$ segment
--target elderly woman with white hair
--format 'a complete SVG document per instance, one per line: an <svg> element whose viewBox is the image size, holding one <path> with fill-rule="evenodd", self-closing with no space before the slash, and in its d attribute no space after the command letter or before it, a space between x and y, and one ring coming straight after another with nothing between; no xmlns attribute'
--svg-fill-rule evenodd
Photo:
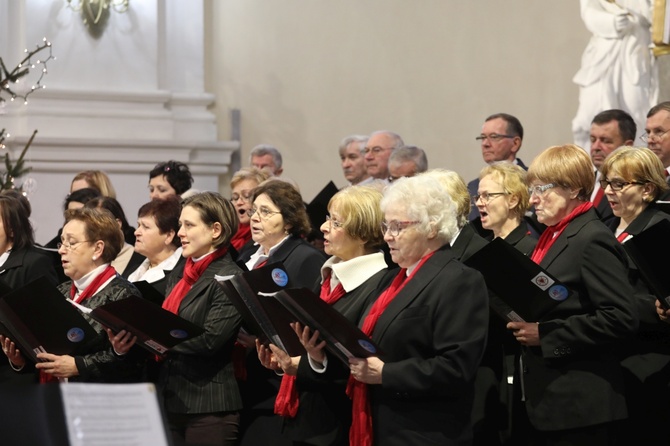
<svg viewBox="0 0 670 446"><path fill-rule="evenodd" d="M487 288L481 274L455 260L449 243L458 231L456 207L437 179L424 175L400 179L386 189L381 205L384 216L382 227L393 260L401 268L388 288L383 291L363 316L360 326L382 349L380 357L350 359L351 376L347 390L353 401L353 421L350 437L351 445L372 444L396 445L419 444L464 445L472 442L470 415L473 398L475 374L484 351L488 318Z"/></svg>

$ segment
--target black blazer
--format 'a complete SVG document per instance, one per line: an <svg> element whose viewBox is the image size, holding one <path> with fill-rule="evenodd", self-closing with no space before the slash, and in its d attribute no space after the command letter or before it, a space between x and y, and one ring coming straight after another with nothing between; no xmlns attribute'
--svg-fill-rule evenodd
<svg viewBox="0 0 670 446"><path fill-rule="evenodd" d="M12 250L5 263L0 268L0 280L13 289L19 288L29 283L44 275L54 286L58 284L58 279L53 264L52 260L48 253L36 247L26 247L21 249Z"/></svg>
<svg viewBox="0 0 670 446"><path fill-rule="evenodd" d="M635 290L635 300L640 318L640 328L636 339L632 340L625 352L625 356L655 352L666 356L662 363L663 367L670 359L670 324L660 321L656 312L655 305L656 297L652 295L647 285L642 278L636 264L631 259L627 257L629 269L629 278ZM662 220L670 220L670 215L661 211L651 203L636 219L629 224L624 231L633 237ZM647 376L652 372L657 371L653 360L647 359L641 370L633 371L641 377ZM610 228L615 231L620 221L618 217L611 222Z"/></svg>
<svg viewBox="0 0 670 446"><path fill-rule="evenodd" d="M279 261L282 262L288 275L289 279L288 287L293 288L307 288L312 289L320 274L320 269L326 259L326 255L312 246L301 238L297 236L289 236L276 251L271 254L267 260L268 264ZM247 262L255 251L240 252L238 264Z"/></svg>
<svg viewBox="0 0 670 446"><path fill-rule="evenodd" d="M527 256L531 255L537 243L537 239L532 236L529 232L528 226L524 220L522 220L519 226L516 227L504 240L526 255Z"/></svg>
<svg viewBox="0 0 670 446"><path fill-rule="evenodd" d="M627 338L633 335L638 326L638 318L633 297L633 290L628 280L625 254L621 246L602 222L593 208L570 222L548 251L540 263L542 267L574 292L573 296L557 305L539 321L540 347L523 348L524 367L522 377L525 388L527 414L533 426L540 431L564 430L589 426L624 419L627 415L623 391L622 371L613 350Z"/></svg>
<svg viewBox="0 0 670 446"><path fill-rule="evenodd" d="M462 262L466 260L481 249L488 243L484 238L480 236L470 223L466 223L461 230L455 241L451 247L452 254L454 258Z"/></svg>
<svg viewBox="0 0 670 446"><path fill-rule="evenodd" d="M213 261L189 290L180 304L178 315L205 329L204 334L179 344L169 351L165 360L160 364L159 387L162 394L167 412L192 414L239 410L243 406L233 372L232 355L233 346L241 323L241 317L223 290L214 279L214 275L233 275L241 272L228 253L222 257ZM170 276L167 289L168 294L182 277L185 263L174 269Z"/></svg>
<svg viewBox="0 0 670 446"><path fill-rule="evenodd" d="M381 358L385 363L382 374L382 385L369 385L375 444L397 446L425 444L454 445L468 444L471 439L470 413L473 395L474 377L485 347L488 307L486 285L481 274L456 260L448 244L436 251L390 303L378 320L371 337L383 351Z"/></svg>
<svg viewBox="0 0 670 446"><path fill-rule="evenodd" d="M285 430L292 441L321 446L349 445L348 437L352 413L351 401L345 392L347 373L342 374L340 378L336 380L322 379L322 375L313 373L307 359L303 356L299 363L296 384L299 394L300 403L297 415L294 419L285 419ZM388 285L390 276L386 269L374 274L365 282L338 300L333 306L353 323L357 324L365 310L372 300L376 299L381 289ZM332 358L333 366L341 366L336 358Z"/></svg>
<svg viewBox="0 0 670 446"><path fill-rule="evenodd" d="M0 281L12 289L16 289L26 285L31 282L44 275L54 286L58 284L58 281L52 258L49 252L44 251L36 247L27 247L20 249L13 249L9 255L6 261L0 268ZM9 365L8 361L4 357L0 361L0 383L10 382L14 384L26 383L30 383L34 381L34 375L29 373L19 374L13 371Z"/></svg>

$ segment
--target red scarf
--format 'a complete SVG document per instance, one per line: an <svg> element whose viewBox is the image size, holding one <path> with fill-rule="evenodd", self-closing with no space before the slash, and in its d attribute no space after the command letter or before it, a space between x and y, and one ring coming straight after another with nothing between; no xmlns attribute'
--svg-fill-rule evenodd
<svg viewBox="0 0 670 446"><path fill-rule="evenodd" d="M101 285L105 283L108 280L116 275L115 269L109 264L102 272L97 275L94 279L78 296L76 295L77 289L73 280L71 287L70 294L71 299L76 303L80 303L88 298L92 296L97 292Z"/></svg>
<svg viewBox="0 0 670 446"><path fill-rule="evenodd" d="M346 393L352 400L352 423L349 435L350 446L371 446L373 442L373 435L371 411L367 385L354 379L350 374L347 385ZM390 303L402 289L414 276L427 260L435 253L432 252L422 258L417 266L407 278L406 273L406 268L402 268L389 287L378 297L364 321L362 331L370 337L378 320Z"/></svg>
<svg viewBox="0 0 670 446"><path fill-rule="evenodd" d="M287 418L295 418L299 405L299 395L295 384L297 376L283 375L279 391L275 401L274 413ZM341 282L331 291L330 285L332 273L322 283L320 295L321 299L330 305L334 304L346 294Z"/></svg>
<svg viewBox="0 0 670 446"><path fill-rule="evenodd" d="M230 243L238 252L251 238L250 224L240 224L236 233L233 237Z"/></svg>
<svg viewBox="0 0 670 446"><path fill-rule="evenodd" d="M186 261L183 277L175 286L169 295L164 301L162 307L167 310L175 314L178 314L179 307L184 297L194 284L213 261L223 256L227 253L227 247L221 247L196 263L190 256Z"/></svg>
<svg viewBox="0 0 670 446"><path fill-rule="evenodd" d="M102 272L98 274L88 286L77 296L76 295L77 289L73 280L70 292L70 297L75 303L79 303L92 296L97 292L101 285L105 283L108 280L116 275L115 269L109 264ZM41 370L39 372L39 383L44 383L59 382L58 378Z"/></svg>
<svg viewBox="0 0 670 446"><path fill-rule="evenodd" d="M556 225L547 227L540 237L536 246L530 258L537 264L541 264L540 263L555 241L573 219L583 214L593 207L593 202L585 202L578 206L567 216L558 223Z"/></svg>

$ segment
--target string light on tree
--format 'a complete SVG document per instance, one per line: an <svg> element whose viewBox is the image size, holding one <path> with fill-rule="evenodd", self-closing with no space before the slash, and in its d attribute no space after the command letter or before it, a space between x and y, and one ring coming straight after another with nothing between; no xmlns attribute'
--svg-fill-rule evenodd
<svg viewBox="0 0 670 446"><path fill-rule="evenodd" d="M23 50L26 55L16 66L13 70L9 71L6 67L2 58L0 56L0 103L5 101L5 95L9 96L9 100L13 101L17 98L21 98L26 105L28 96L38 90L47 87L41 82L47 73L47 62L57 59L53 56L51 43L45 37L42 43L37 45L35 49L31 51L27 49ZM19 83L20 79L29 74L31 70L39 69L39 75L36 81L29 90L22 94L17 93L14 89L13 86ZM43 59L32 60L35 56L43 51L48 52L48 56Z"/></svg>

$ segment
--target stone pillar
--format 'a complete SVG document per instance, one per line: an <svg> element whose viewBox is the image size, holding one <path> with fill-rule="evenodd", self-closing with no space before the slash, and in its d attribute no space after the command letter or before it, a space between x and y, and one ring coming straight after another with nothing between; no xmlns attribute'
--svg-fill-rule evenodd
<svg viewBox="0 0 670 446"><path fill-rule="evenodd" d="M0 0L0 54L8 65L19 61L24 48L31 48L45 37L51 42L56 60L48 63L49 72L43 81L47 88L29 96L28 106L16 101L5 106L0 125L13 136L6 141L15 158L35 128L39 131L26 158L36 187L30 196L37 241L44 242L53 237L62 223L62 202L69 191L70 181L76 172L88 169L101 169L109 174L129 220L135 222L137 209L148 200L148 172L158 162L173 159L187 163L194 174L196 189L218 191L220 177L229 170L232 153L239 149L239 141L218 142L215 118L208 108L214 101L214 96L204 91L204 0L175 1L155 0L131 0L127 12L110 11L102 27L92 32L84 23L80 14L67 7L65 2L44 2L40 0Z"/></svg>

